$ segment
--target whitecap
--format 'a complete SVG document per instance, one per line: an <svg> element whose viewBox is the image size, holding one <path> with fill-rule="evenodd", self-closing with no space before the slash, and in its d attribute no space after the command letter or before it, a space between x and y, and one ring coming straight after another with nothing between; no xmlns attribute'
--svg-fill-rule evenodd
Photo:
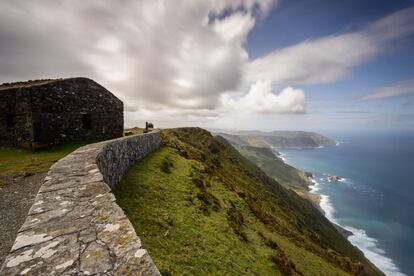
<svg viewBox="0 0 414 276"><path fill-rule="evenodd" d="M349 236L348 239L352 244L360 249L368 259L382 271L387 275L403 276L406 275L402 273L392 259L386 256L386 252L378 246L378 240L368 236L364 230L355 228L350 226L341 225L336 219L334 215L335 213L335 209L328 195L320 194L321 199L319 204L321 208L324 212L326 217L332 222L353 233L353 235ZM319 184L315 181L314 189L311 188L311 193L319 190L318 188Z"/></svg>
<svg viewBox="0 0 414 276"><path fill-rule="evenodd" d="M327 179L323 178L319 178L320 182L316 181L314 178L310 178L312 185L309 186L310 190L310 193L319 194L320 198L319 204L328 220L353 233L348 239L351 243L362 251L366 257L368 259L378 268L387 275L400 276L404 276L404 275L392 259L386 256L386 252L379 247L378 240L367 235L367 234L364 230L344 225L338 222L335 216L335 209L329 196L324 194L319 193L321 187L321 183L325 183ZM361 190L361 187L357 186L354 182L346 178L343 178L338 181L346 183L353 187L355 189ZM322 175L327 176L331 174L323 172ZM338 140L337 145L345 143Z"/></svg>
<svg viewBox="0 0 414 276"><path fill-rule="evenodd" d="M310 192L312 193L316 193L318 192L320 187L320 183L316 181L316 180L312 178L313 179L310 179L313 184L313 185L308 186L310 187Z"/></svg>
<svg viewBox="0 0 414 276"><path fill-rule="evenodd" d="M278 153L277 157L282 160L285 164L289 164L287 162L286 154L279 151L277 151Z"/></svg>
<svg viewBox="0 0 414 276"><path fill-rule="evenodd" d="M351 231L354 235L347 238L351 243L359 248L369 260L373 263L382 271L387 275L402 276L406 274L402 273L392 259L384 255L387 253L382 249L378 247L378 240L368 236L364 230L346 226L345 229Z"/></svg>

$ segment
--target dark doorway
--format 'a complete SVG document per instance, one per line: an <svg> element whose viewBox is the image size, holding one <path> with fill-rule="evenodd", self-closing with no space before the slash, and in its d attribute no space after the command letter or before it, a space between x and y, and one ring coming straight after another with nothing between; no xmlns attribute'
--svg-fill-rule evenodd
<svg viewBox="0 0 414 276"><path fill-rule="evenodd" d="M82 114L82 128L85 129L91 129L92 127L92 121L91 114Z"/></svg>
<svg viewBox="0 0 414 276"><path fill-rule="evenodd" d="M7 129L13 129L15 126L15 119L13 114L7 114L6 117L6 125Z"/></svg>

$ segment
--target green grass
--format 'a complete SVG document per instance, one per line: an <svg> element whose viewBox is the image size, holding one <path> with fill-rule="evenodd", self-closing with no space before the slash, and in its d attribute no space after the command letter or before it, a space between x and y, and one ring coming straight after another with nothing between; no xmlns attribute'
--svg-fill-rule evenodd
<svg viewBox="0 0 414 276"><path fill-rule="evenodd" d="M248 146L236 147L242 155L254 163L268 175L278 181L281 185L299 192L304 192L308 191L308 187L309 183L304 173L289 165L284 163L284 162L273 154L270 149L266 148Z"/></svg>
<svg viewBox="0 0 414 276"><path fill-rule="evenodd" d="M277 250L265 245L260 233L272 238L288 255L297 256L298 248L279 235L270 232L250 211L249 206L234 192L229 192L223 184L217 179L211 178L203 172L203 164L193 160L189 160L177 154L175 150L165 146L132 168L124 178L121 185L115 192L118 203L126 212L143 242L144 248L148 249L157 266L163 274L186 275L209 275L214 274L229 275L246 274L269 275L281 275L275 264L271 261L270 257L276 254ZM304 255L308 260L311 256L316 261L307 263L306 267L312 264L317 271L330 271L331 275L344 275L345 273L328 264L321 259L303 250L295 259L299 265ZM243 220L239 234L233 229L230 216L237 211L242 214ZM166 157L173 163L170 173L163 172L162 167ZM214 206L214 201L204 199L209 197L217 200L218 204ZM197 185L195 179L202 179L202 184ZM203 197L203 193L210 196ZM245 235L246 239L241 236Z"/></svg>
<svg viewBox="0 0 414 276"><path fill-rule="evenodd" d="M305 173L285 163L278 157L267 147L240 146L236 146L237 150L246 158L256 165L268 175L274 179L283 186L292 190L302 197L316 204L319 204L319 195L309 193L309 185L311 184Z"/></svg>
<svg viewBox="0 0 414 276"><path fill-rule="evenodd" d="M128 136L129 135L133 135L140 134L144 133L145 128L134 127L132 128L130 128L124 129L124 135Z"/></svg>
<svg viewBox="0 0 414 276"><path fill-rule="evenodd" d="M86 143L70 143L59 145L44 149L35 152L26 150L0 147L0 185L4 185L1 180L2 177L20 172L37 173L46 172L51 165L58 160Z"/></svg>
<svg viewBox="0 0 414 276"><path fill-rule="evenodd" d="M194 128L162 130L163 146L130 169L114 192L118 203L124 210L157 266L164 275L347 275L361 272L362 267L358 262L363 262L367 275L379 275L378 271L353 247L332 226L310 203L284 188L243 157L223 139L219 137L213 137L206 131Z"/></svg>

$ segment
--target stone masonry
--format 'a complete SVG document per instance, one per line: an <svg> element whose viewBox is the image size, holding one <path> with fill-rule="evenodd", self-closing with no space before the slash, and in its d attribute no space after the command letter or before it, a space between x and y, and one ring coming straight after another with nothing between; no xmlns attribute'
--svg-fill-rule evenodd
<svg viewBox="0 0 414 276"><path fill-rule="evenodd" d="M78 140L86 141L90 140L97 141L117 138L123 136L123 103L109 91L91 79L83 78L68 78L70 79L40 80L0 85L0 146L29 148L27 149L35 149L67 141Z"/></svg>
<svg viewBox="0 0 414 276"><path fill-rule="evenodd" d="M52 166L46 176L33 205L30 210L28 215L18 234L13 246L0 271L0 276L13 275L161 275L146 250L141 247L141 242L132 225L120 207L116 203L115 198L110 189L115 187L128 167L154 150L159 147L161 138L158 130L147 134L126 137L85 146L64 157Z"/></svg>
<svg viewBox="0 0 414 276"><path fill-rule="evenodd" d="M106 143L102 151L97 155L96 162L103 175L105 182L113 189L120 181L126 170L137 161L141 159L148 154L148 149L153 149L159 146L161 140L158 130L156 135L143 135L135 136L133 139L127 138L115 140L117 142Z"/></svg>

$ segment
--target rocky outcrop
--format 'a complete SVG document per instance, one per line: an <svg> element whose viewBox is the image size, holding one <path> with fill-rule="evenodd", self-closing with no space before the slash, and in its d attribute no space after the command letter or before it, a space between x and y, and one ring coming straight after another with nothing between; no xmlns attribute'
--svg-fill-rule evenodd
<svg viewBox="0 0 414 276"><path fill-rule="evenodd" d="M336 182L341 180L342 178L338 176L334 175L330 176L327 177L328 182Z"/></svg>
<svg viewBox="0 0 414 276"><path fill-rule="evenodd" d="M314 175L313 177L313 173L309 172L304 172L306 177L313 179Z"/></svg>
<svg viewBox="0 0 414 276"><path fill-rule="evenodd" d="M113 275L159 275L159 272L146 250L142 248L140 239L136 234L132 225L122 210L116 203L115 198L111 191L111 187L115 187L128 167L160 146L160 133L156 131L148 134L126 137L85 146L77 150L55 163L48 172L25 221L19 232L14 244L1 269L0 275L92 275L96 274Z"/></svg>

